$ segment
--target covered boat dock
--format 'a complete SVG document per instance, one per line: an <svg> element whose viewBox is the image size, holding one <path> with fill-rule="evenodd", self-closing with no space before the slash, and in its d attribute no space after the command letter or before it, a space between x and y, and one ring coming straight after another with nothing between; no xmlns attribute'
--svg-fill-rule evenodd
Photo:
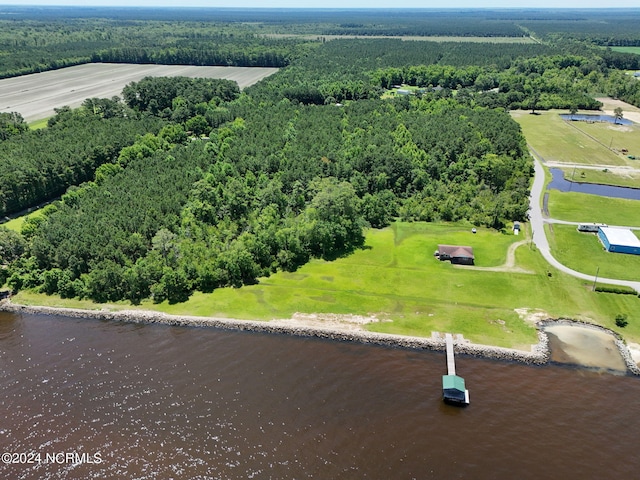
<svg viewBox="0 0 640 480"><path fill-rule="evenodd" d="M445 403L462 406L465 406L469 404L469 393L465 385L465 380L456 374L455 367L455 361L453 343L453 338L451 334L447 333L445 336L447 359L447 366L448 374L442 376L443 399Z"/></svg>

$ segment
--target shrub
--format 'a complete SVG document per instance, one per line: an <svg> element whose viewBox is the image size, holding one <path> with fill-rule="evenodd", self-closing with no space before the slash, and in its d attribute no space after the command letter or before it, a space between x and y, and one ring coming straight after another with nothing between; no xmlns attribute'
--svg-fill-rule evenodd
<svg viewBox="0 0 640 480"><path fill-rule="evenodd" d="M630 287L620 286L597 286L595 289L596 292L607 293L622 294L626 294L635 295L638 293L634 289Z"/></svg>
<svg viewBox="0 0 640 480"><path fill-rule="evenodd" d="M618 327L623 328L628 325L627 316L626 314L618 314L617 316L616 314L615 322Z"/></svg>

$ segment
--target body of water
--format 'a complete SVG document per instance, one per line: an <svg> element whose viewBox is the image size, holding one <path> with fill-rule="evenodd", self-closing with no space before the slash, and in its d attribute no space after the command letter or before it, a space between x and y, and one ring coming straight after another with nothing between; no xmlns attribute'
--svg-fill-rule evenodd
<svg viewBox="0 0 640 480"><path fill-rule="evenodd" d="M640 200L640 188L635 188L616 186L588 183L584 183L566 180L562 170L558 168L549 168L552 175L552 181L548 184L547 189L554 189L565 192L569 191L596 195L607 197Z"/></svg>
<svg viewBox="0 0 640 480"><path fill-rule="evenodd" d="M600 122L605 122L614 124L625 125L631 125L634 123L627 119L617 119L613 116L607 115L585 114L559 114L563 120L572 121Z"/></svg>
<svg viewBox="0 0 640 480"><path fill-rule="evenodd" d="M635 478L640 467L637 443L640 434L640 378L620 376L564 366L537 367L458 356L457 372L466 379L472 405L464 409L444 405L441 399L441 377L446 371L445 353L406 350L289 336L197 328L128 324L81 319L0 313L0 387L2 391L0 437L1 453L56 454L74 452L85 456L85 461L0 465L0 478L15 479L179 479L441 479L445 478L492 479L576 479Z"/></svg>

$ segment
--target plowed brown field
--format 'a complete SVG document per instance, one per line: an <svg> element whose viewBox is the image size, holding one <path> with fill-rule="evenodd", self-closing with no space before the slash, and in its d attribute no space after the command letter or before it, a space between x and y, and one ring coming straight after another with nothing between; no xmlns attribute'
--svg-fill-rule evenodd
<svg viewBox="0 0 640 480"><path fill-rule="evenodd" d="M131 82L138 81L147 76L182 76L191 77L222 78L236 81L241 88L247 87L276 72L277 68L160 65L109 64L86 64L57 70L0 80L0 112L19 112L28 122L53 116L55 108L64 106L79 107L86 98L108 98L121 95L122 88Z"/></svg>

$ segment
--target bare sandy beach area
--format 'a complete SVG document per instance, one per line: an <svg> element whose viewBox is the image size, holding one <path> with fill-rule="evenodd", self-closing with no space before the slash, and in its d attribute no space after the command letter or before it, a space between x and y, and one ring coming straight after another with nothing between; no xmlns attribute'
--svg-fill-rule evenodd
<svg viewBox="0 0 640 480"><path fill-rule="evenodd" d="M147 76L178 76L228 79L237 82L240 88L245 88L278 71L276 68L203 66L112 64L104 63L95 63L75 66L62 69L0 80L0 112L18 112L29 122L54 116L54 109L64 106L79 107L86 98L110 98L114 96L121 96L122 89L131 82L138 81Z"/></svg>
<svg viewBox="0 0 640 480"><path fill-rule="evenodd" d="M560 363L577 364L589 367L607 369L617 371L624 371L628 368L613 336L601 330L573 325L555 325L544 328L546 332L556 338L551 338L552 350L551 360ZM557 348L553 348L555 342L561 343Z"/></svg>

